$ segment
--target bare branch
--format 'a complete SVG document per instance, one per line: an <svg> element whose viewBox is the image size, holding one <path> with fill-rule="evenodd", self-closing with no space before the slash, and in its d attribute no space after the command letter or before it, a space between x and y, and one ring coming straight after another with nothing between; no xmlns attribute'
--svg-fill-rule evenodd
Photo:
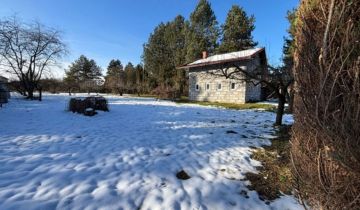
<svg viewBox="0 0 360 210"><path fill-rule="evenodd" d="M46 27L37 22L33 24L24 24L15 17L7 20L0 21L0 62L5 69L14 73L24 86L24 89L28 92L30 97L32 97L32 93L37 85L47 67L54 63L66 53L66 48L61 39L59 31L52 29Z"/></svg>

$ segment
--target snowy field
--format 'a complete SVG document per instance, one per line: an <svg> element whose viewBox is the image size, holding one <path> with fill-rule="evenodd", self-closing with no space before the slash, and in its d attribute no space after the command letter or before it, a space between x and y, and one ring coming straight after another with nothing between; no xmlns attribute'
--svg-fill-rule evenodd
<svg viewBox="0 0 360 210"><path fill-rule="evenodd" d="M261 165L257 161L250 159L251 147L258 147L262 145L269 144L274 132L271 126L275 117L274 113L253 110L239 111L191 105L179 105L171 102L140 98L108 97L110 105L110 112L101 112L93 118L67 112L65 108L69 97L64 95L46 95L43 102L13 99L0 110L0 209L120 209L133 210L142 209L181 210L281 209L302 209L292 196L284 196L268 205L260 199L255 191L249 191L246 186L250 182L243 180L245 172L256 172L255 167ZM183 169L191 178L187 180L179 180L175 174ZM285 122L291 122L291 117L285 116Z"/></svg>

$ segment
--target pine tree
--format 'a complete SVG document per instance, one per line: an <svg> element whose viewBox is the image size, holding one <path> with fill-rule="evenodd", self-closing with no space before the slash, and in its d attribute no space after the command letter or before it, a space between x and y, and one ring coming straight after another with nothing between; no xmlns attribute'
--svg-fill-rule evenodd
<svg viewBox="0 0 360 210"><path fill-rule="evenodd" d="M116 59L118 60L112 59L109 64L107 68L107 75L117 74L119 71L123 70L123 66L120 60Z"/></svg>
<svg viewBox="0 0 360 210"><path fill-rule="evenodd" d="M124 91L126 82L126 76L122 65L120 60L111 60L107 68L107 72L105 78L105 87L110 91L114 93L118 93L118 94L122 95Z"/></svg>
<svg viewBox="0 0 360 210"><path fill-rule="evenodd" d="M90 90L89 83L94 84L97 79L102 75L101 70L101 69L96 63L93 59L89 60L86 56L82 55L69 66L69 70L65 72L65 76L64 80L68 87L70 93L71 89L77 88L79 89L82 87L88 91Z"/></svg>
<svg viewBox="0 0 360 210"><path fill-rule="evenodd" d="M143 93L145 90L146 85L145 74L143 66L141 64L137 64L135 68L135 74L136 82L135 87L136 85L136 91L139 96L140 96L140 93Z"/></svg>
<svg viewBox="0 0 360 210"><path fill-rule="evenodd" d="M187 29L187 50L186 61L191 62L196 59L201 58L202 51L206 51L210 54L214 52L218 45L219 33L218 23L215 16L214 12L211 7L210 3L206 0L200 0L194 11L191 13L190 20L190 25Z"/></svg>
<svg viewBox="0 0 360 210"><path fill-rule="evenodd" d="M283 55L283 63L285 68L292 69L293 67L293 60L295 48L294 40L295 32L296 14L296 10L294 9L295 10L288 11L287 18L289 22L290 26L288 30L287 29L288 35L289 36L284 38Z"/></svg>
<svg viewBox="0 0 360 210"><path fill-rule="evenodd" d="M175 67L181 65L182 65L186 62L185 59L186 52L185 43L185 29L186 25L184 16L178 15L174 20L169 23L165 33L167 34L166 43L167 41L169 46L172 54L173 66Z"/></svg>
<svg viewBox="0 0 360 210"><path fill-rule="evenodd" d="M143 82L144 84L145 77L144 73L144 69L142 65L138 64L139 65L136 65L135 69L136 81L136 85L142 85Z"/></svg>
<svg viewBox="0 0 360 210"><path fill-rule="evenodd" d="M66 71L66 77L72 77L78 82L82 82L82 81L90 79L90 80L95 79L96 79L103 74L101 74L101 69L96 63L93 59L90 60L86 57L82 54L78 59L71 64L68 71Z"/></svg>
<svg viewBox="0 0 360 210"><path fill-rule="evenodd" d="M173 65L171 70L172 76L172 84L178 94L185 94L186 78L185 70L181 69L176 69L177 66L182 65L186 63L186 29L187 25L185 21L184 17L179 15L171 22L168 30L167 30L170 34L170 39L168 40L171 52L172 52L172 56L171 60L173 61Z"/></svg>
<svg viewBox="0 0 360 210"><path fill-rule="evenodd" d="M243 50L250 49L256 46L258 43L253 40L252 33L255 28L255 17L253 16L248 17L246 13L243 8L242 8L237 5L233 5L229 12L228 12L225 24L222 25L222 34L223 32L222 42L217 52L224 53Z"/></svg>
<svg viewBox="0 0 360 210"><path fill-rule="evenodd" d="M174 63L172 57L172 51L169 44L170 30L170 25L168 22L167 24L161 23L156 27L154 31L150 36L149 41L145 44L143 58L144 62L144 66L146 70L150 75L156 84L154 86L166 86L171 85L171 79L173 75Z"/></svg>
<svg viewBox="0 0 360 210"><path fill-rule="evenodd" d="M132 63L130 61L125 67L124 72L125 70L126 80L126 87L129 92L133 92L136 88L136 72L134 67Z"/></svg>

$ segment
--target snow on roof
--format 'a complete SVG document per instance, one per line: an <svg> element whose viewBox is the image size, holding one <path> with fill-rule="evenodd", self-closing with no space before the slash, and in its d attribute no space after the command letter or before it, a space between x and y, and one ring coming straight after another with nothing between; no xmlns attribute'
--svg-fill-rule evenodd
<svg viewBox="0 0 360 210"><path fill-rule="evenodd" d="M181 68L185 68L199 66L203 66L203 65L220 63L228 61L237 60L246 59L250 58L256 54L264 50L264 48L256 48L252 49L234 52L224 54L220 54L207 57L208 58L198 60L196 61L180 67Z"/></svg>

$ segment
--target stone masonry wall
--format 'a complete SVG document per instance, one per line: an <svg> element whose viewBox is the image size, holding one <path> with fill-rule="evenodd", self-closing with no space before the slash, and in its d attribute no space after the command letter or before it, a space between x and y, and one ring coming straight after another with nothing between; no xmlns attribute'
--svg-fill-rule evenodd
<svg viewBox="0 0 360 210"><path fill-rule="evenodd" d="M189 74L189 89L190 87L189 96L189 100L200 101L220 102L233 103L245 103L246 93L246 83L241 81L227 79L223 77L219 77L202 72L193 72ZM232 84L230 83L235 83L235 89L232 89ZM209 89L205 88L208 84ZM196 85L198 85L198 90L196 89ZM221 88L217 87L221 84Z"/></svg>

